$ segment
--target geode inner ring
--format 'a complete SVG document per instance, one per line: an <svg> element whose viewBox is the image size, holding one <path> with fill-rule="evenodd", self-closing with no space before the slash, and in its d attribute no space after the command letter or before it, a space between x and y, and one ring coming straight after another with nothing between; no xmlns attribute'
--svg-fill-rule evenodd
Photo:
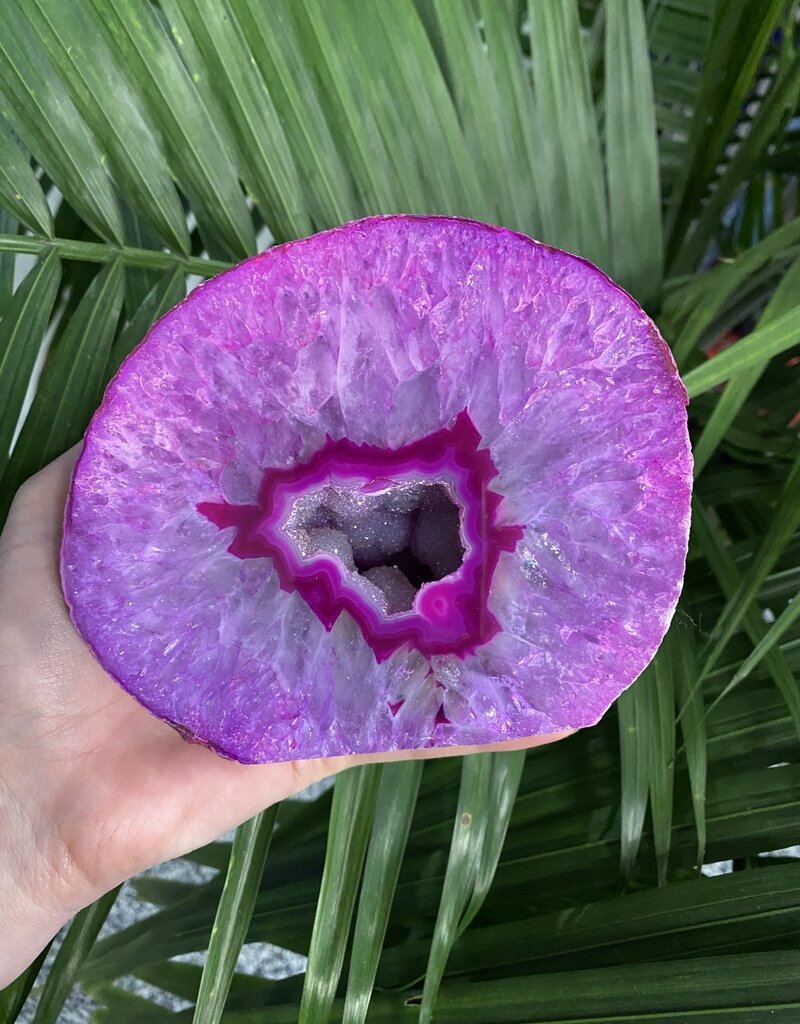
<svg viewBox="0 0 800 1024"><path fill-rule="evenodd" d="M74 623L107 671L151 712L221 753L248 762L419 747L490 742L592 725L648 663L668 627L680 590L687 546L691 477L684 390L669 351L650 320L629 296L589 263L514 233L465 220L395 216L361 221L271 250L202 285L158 323L113 379L86 436L69 497L62 550L62 581Z"/></svg>
<svg viewBox="0 0 800 1024"><path fill-rule="evenodd" d="M492 580L501 551L512 551L523 535L522 527L496 525L496 516L502 497L486 486L497 473L487 449L478 449L480 437L466 412L459 414L454 425L396 450L330 439L310 460L287 469L266 469L255 505L201 502L197 510L221 529L235 526L238 532L227 550L239 558L270 558L284 590L299 593L329 631L342 613L347 612L359 626L364 639L380 663L405 645L427 656L471 654L499 631L499 625L487 606ZM422 587L405 614L390 614L369 598L369 593L343 565L341 553L318 551L311 558L286 541L286 523L298 505L293 497L313 487L359 484L349 492L353 496L380 493L392 486L397 498L386 510L402 512L403 482L420 489L426 479L441 487L450 485L461 506L461 532L466 544L464 561L452 572ZM393 520L384 524L392 540L398 526ZM316 531L307 531L310 540Z"/></svg>

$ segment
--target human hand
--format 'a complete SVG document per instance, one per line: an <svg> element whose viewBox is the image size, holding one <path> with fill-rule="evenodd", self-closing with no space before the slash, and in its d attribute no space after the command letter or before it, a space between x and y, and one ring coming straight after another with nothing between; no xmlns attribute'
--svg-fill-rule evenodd
<svg viewBox="0 0 800 1024"><path fill-rule="evenodd" d="M16 495L0 544L0 892L6 925L0 935L0 988L14 980L67 919L116 884L147 867L198 848L264 808L341 769L362 763L537 746L567 734L514 741L490 747L467 747L253 765L227 761L202 746L185 742L175 731L146 712L108 677L72 625L61 591L58 563L63 513L70 476L79 451L75 447L32 478Z"/></svg>

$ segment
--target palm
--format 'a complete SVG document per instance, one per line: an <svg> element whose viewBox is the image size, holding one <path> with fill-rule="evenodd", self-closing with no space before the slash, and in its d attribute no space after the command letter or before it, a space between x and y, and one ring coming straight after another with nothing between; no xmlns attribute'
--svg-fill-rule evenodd
<svg viewBox="0 0 800 1024"><path fill-rule="evenodd" d="M40 808L43 819L55 822L60 849L46 853L67 872L77 871L88 892L107 889L145 867L198 847L265 807L362 758L331 758L251 767L226 760L199 745L186 743L177 733L149 714L112 682L75 630L63 601L57 569L61 522L69 477L76 453L73 449L38 475L14 506L0 552L0 620L12 626L11 640L4 650L10 678L20 683L5 695L6 714L13 719L12 740L31 751L24 784L31 793L49 794L49 805ZM529 741L536 746L547 738Z"/></svg>
<svg viewBox="0 0 800 1024"><path fill-rule="evenodd" d="M333 768L320 763L248 767L224 760L199 746L189 744L148 714L110 681L75 631L61 597L57 568L60 522L72 456L62 458L38 478L16 507L0 555L0 620L17 628L16 640L4 649L10 679L20 679L20 686L4 694L6 711L15 725L11 737L31 751L24 784L35 792L52 793L52 806L41 810L58 822L58 832L78 870L87 876L93 887L107 888L147 865L190 850Z"/></svg>

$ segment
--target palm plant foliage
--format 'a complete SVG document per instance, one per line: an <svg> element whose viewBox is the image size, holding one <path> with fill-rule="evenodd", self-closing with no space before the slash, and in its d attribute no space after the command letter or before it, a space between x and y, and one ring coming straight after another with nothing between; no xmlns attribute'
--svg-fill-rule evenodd
<svg viewBox="0 0 800 1024"><path fill-rule="evenodd" d="M794 673L800 664L800 410L799 16L797 0L77 0L16 0L0 23L0 517L21 481L79 439L110 375L157 317L182 297L195 276L208 277L262 247L377 212L447 213L501 223L592 259L628 288L658 321L686 379L696 460L695 506L685 593L656 661L598 726L547 749L351 770L314 803L287 802L240 827L233 844L218 841L190 856L220 873L202 886L145 877L133 882L157 914L95 942L115 893L76 917L46 982L37 981L38 963L0 996L0 1017L13 1021L32 985L42 990L36 1024L54 1022L74 981L95 997L97 1023L154 1022L508 1022L796 1022L800 1017L800 861L762 854L795 845L800 835L800 695ZM267 941L309 956L306 974L275 982L233 971L244 942ZM130 974L195 1005L177 1014L114 984ZM170 958L211 947L205 968ZM733 872L706 878L702 864L732 861ZM741 338L710 359L721 336Z"/></svg>

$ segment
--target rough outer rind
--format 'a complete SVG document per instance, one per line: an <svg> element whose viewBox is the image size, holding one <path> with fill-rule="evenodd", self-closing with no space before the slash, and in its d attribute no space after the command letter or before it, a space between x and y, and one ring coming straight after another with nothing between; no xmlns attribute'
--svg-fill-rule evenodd
<svg viewBox="0 0 800 1024"><path fill-rule="evenodd" d="M118 372L88 430L67 505L62 553L62 583L74 623L107 671L149 710L220 753L247 762L502 740L594 724L649 662L669 624L680 591L688 537L691 467L683 388L667 345L637 304L593 265L515 233L465 220L397 216L365 220L271 250L202 285L157 324ZM379 665L351 618L344 613L328 633L299 595L281 590L268 560L239 560L226 551L231 539L196 512L199 501L253 502L266 466L286 466L309 457L329 435L387 447L406 445L452 422L465 408L491 450L503 522L526 526L515 552L501 554L488 601L502 630L469 657L432 657L400 651Z"/></svg>

